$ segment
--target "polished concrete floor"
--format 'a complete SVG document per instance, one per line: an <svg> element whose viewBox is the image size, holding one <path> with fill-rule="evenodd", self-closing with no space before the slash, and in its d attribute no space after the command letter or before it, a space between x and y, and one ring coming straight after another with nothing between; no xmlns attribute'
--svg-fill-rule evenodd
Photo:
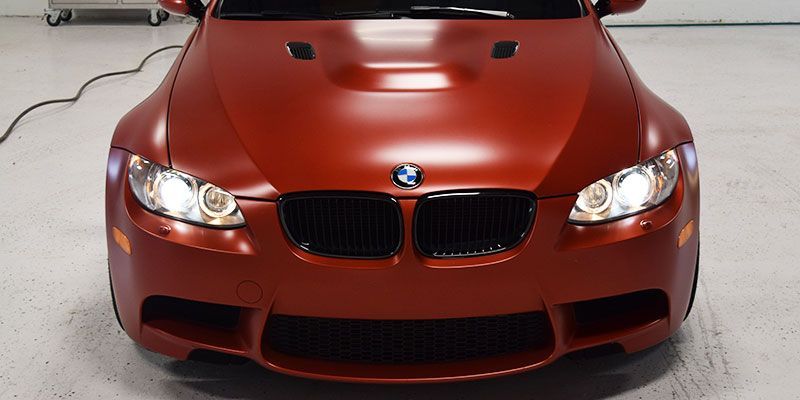
<svg viewBox="0 0 800 400"><path fill-rule="evenodd" d="M95 85L77 105L52 107L32 114L0 149L0 399L119 398L343 399L348 398L429 399L587 399L610 398L633 399L700 398L795 399L800 391L800 180L800 26L763 27L619 28L612 31L647 83L686 115L695 131L703 178L702 272L695 311L683 328L666 343L638 354L566 358L540 371L496 380L446 385L408 386L353 385L311 381L278 375L251 365L230 367L177 361L138 348L117 327L109 300L103 213L104 170L109 140L119 118L156 88L176 53L156 57L141 74L108 80ZM43 99L71 96L81 82L99 73L135 66L143 56L159 46L182 43L193 26L172 22L154 30L138 19L78 19L68 25L52 29L36 18L0 18L0 124L3 128L22 109Z"/></svg>

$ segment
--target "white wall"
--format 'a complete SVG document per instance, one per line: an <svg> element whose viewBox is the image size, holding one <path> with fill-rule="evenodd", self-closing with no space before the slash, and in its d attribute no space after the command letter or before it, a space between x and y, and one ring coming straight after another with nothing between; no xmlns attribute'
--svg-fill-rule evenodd
<svg viewBox="0 0 800 400"><path fill-rule="evenodd" d="M649 0L642 10L634 14L610 18L608 22L623 23L708 22L800 22L800 1L796 0ZM0 0L0 15L40 15L47 4L47 0Z"/></svg>
<svg viewBox="0 0 800 400"><path fill-rule="evenodd" d="M47 7L47 0L0 0L0 15L41 15L43 10Z"/></svg>
<svg viewBox="0 0 800 400"><path fill-rule="evenodd" d="M641 10L632 14L610 17L607 23L668 23L701 22L800 22L800 1L796 0L649 0Z"/></svg>

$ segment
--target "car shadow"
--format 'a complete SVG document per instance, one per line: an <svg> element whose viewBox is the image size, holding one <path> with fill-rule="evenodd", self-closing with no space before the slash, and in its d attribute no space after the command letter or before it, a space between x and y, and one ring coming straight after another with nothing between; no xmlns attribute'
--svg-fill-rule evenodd
<svg viewBox="0 0 800 400"><path fill-rule="evenodd" d="M610 397L644 386L665 374L680 357L680 344L685 333L680 331L668 341L639 353L628 355L620 353L599 355L592 352L583 352L570 355L545 368L519 375L486 380L444 384L401 385L354 384L318 381L287 376L268 371L254 363L242 365L219 365L190 361L165 360L162 356L140 349L141 358L162 369L170 376L164 387L172 398L182 399L195 398L201 393L211 397L231 399L347 399L370 398L393 399L484 399L488 398L521 399L541 398L552 399L600 399Z"/></svg>

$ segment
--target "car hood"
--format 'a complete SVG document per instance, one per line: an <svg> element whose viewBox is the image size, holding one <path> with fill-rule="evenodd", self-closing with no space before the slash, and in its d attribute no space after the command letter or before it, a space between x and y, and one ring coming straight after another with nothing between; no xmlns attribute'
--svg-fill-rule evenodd
<svg viewBox="0 0 800 400"><path fill-rule="evenodd" d="M444 190L498 188L528 190L541 197L574 194L593 181L636 163L638 155L638 117L634 94L622 62L598 20L588 17L579 19L526 21L484 20L231 21L207 18L190 44L175 81L169 109L168 132L169 150L172 166L222 186L238 196L274 199L285 193L318 190L351 190L381 192L403 197ZM389 173L400 163L415 163L424 170L425 180L421 187L407 192L392 186ZM315 47L316 60L294 60L287 50L287 42L309 42ZM491 58L493 44L499 41L519 41L517 56L505 59Z"/></svg>

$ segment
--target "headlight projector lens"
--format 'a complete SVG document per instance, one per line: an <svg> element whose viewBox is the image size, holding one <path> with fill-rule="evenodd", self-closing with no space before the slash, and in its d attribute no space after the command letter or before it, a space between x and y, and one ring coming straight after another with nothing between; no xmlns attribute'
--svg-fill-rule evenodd
<svg viewBox="0 0 800 400"><path fill-rule="evenodd" d="M579 224L596 224L616 220L651 209L665 202L672 194L677 184L680 170L677 155L674 150L670 150L654 158L593 183L581 191L570 215L569 222Z"/></svg>
<svg viewBox="0 0 800 400"><path fill-rule="evenodd" d="M134 196L144 208L163 216L190 223L203 226L225 228L234 228L242 226L246 223L233 195L223 189L205 181L182 172L152 162L136 155L131 155L129 160L128 173L128 179L131 190Z"/></svg>

